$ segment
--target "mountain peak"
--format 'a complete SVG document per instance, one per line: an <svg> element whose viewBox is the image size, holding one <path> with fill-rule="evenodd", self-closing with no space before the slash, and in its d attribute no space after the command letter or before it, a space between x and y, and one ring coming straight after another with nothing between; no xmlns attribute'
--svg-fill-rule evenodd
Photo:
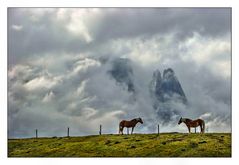
<svg viewBox="0 0 239 165"><path fill-rule="evenodd" d="M163 79L161 76L160 71L156 70L153 74L153 78L150 85L151 85L150 90L151 94L155 99L155 101L160 102L164 102L170 100L183 101L181 102L186 103L187 100L183 90L180 83L174 73L173 69L169 68L163 71Z"/></svg>
<svg viewBox="0 0 239 165"><path fill-rule="evenodd" d="M163 78L168 78L174 76L174 72L173 69L169 68L167 69L165 69L163 73Z"/></svg>
<svg viewBox="0 0 239 165"><path fill-rule="evenodd" d="M112 61L112 66L111 70L108 71L111 76L116 80L116 82L124 86L126 85L128 89L127 88L128 92L135 92L135 90L133 80L133 70L130 64L130 60L125 58L118 58Z"/></svg>

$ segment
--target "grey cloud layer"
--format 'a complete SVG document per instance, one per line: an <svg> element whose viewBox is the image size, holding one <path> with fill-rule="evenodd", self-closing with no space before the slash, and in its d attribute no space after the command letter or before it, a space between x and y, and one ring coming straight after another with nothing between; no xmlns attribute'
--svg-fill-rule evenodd
<svg viewBox="0 0 239 165"><path fill-rule="evenodd" d="M230 95L231 81L231 50L230 46L231 32L231 10L227 8L161 8L147 9L143 8L135 9L113 9L109 8L101 9L25 9L9 8L8 13L9 18L8 25L8 68L8 81L9 85L8 96L9 103L8 110L8 129L10 137L19 137L30 136L35 128L42 129L43 134L47 136L63 136L62 130L68 126L72 127L72 133L76 135L97 133L99 124L103 124L106 131L112 133L117 132L118 121L123 118L129 118L141 116L145 121L145 126L139 126L138 132L152 132L157 123L163 123L156 115L152 107L152 101L149 95L148 86L155 68L162 70L169 67L173 68L180 82L189 101L189 106L173 103L175 108L181 115L196 118L201 116L207 120L207 124L211 131L230 131L231 105ZM116 58L130 58L133 71L133 77L134 87L137 92L136 96L128 92L110 76L109 72L112 68L112 62ZM184 127L178 127L175 122L179 116L172 115L170 120L161 131L185 131Z"/></svg>
<svg viewBox="0 0 239 165"><path fill-rule="evenodd" d="M64 18L59 18L60 9L39 10L38 13L34 8L30 10L24 9L15 9L13 8L8 10L9 20L9 53L15 58L10 60L10 64L15 60L41 53L56 52L66 51L75 53L81 51L89 51L89 49L95 49L101 44L111 40L126 38L133 38L138 36L151 37L156 34L164 34L176 33L175 43L176 42L183 39L188 36L192 36L193 32L197 32L204 36L215 37L219 37L230 31L230 9L212 9L208 8L186 9L177 8L167 9L113 9L101 9L100 11L91 13L90 9L85 9L85 13L73 14L72 13L80 9L69 9L63 12ZM91 43L85 43L83 38L71 33L65 27L70 24L77 24L77 19L79 21L83 19L82 23L86 26L90 36L94 39ZM12 28L12 25L18 25L22 26L22 31L20 33Z"/></svg>

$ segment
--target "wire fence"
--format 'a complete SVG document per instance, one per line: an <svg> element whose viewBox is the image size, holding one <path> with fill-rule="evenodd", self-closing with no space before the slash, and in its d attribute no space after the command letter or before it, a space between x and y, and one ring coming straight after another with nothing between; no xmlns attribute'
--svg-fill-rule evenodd
<svg viewBox="0 0 239 165"><path fill-rule="evenodd" d="M99 128L99 132L98 136L99 135L107 134L108 133L103 131L103 127L100 123ZM162 132L160 132L160 126L159 123L156 127L156 129L157 131L151 133L159 134L158 135ZM71 137L70 132L70 127L67 127L66 132L66 137ZM40 133L38 129L35 129L35 136L33 137L38 138L39 138L39 133ZM131 129L127 128L126 127L127 135L131 134L130 133L129 130ZM194 133L200 133L200 131L197 132L197 128L195 127ZM207 127L205 131L205 133L208 133L209 132L209 128ZM56 137L55 135L54 137Z"/></svg>

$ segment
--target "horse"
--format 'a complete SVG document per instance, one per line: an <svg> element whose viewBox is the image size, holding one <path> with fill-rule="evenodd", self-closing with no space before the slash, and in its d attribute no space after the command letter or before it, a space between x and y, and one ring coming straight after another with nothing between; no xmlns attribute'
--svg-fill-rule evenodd
<svg viewBox="0 0 239 165"><path fill-rule="evenodd" d="M141 122L139 123L143 124L143 122L141 118L136 118L129 121L123 120L119 123L119 135L121 133L123 136L123 131L124 127L130 128L131 126L132 128L131 134L133 134L134 127L135 127L138 122Z"/></svg>
<svg viewBox="0 0 239 165"><path fill-rule="evenodd" d="M187 118L183 118L181 117L178 123L179 126L182 122L185 123L188 128L189 133L191 133L190 128L190 127L194 127L195 128L199 126L200 126L201 132L202 133L206 132L205 131L205 124L204 120L200 119L192 120Z"/></svg>

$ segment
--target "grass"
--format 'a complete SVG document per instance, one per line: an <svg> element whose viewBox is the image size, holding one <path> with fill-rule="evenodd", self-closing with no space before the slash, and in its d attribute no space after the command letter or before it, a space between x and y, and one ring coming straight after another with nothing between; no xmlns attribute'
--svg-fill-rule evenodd
<svg viewBox="0 0 239 165"><path fill-rule="evenodd" d="M196 134L167 133L158 135L156 134L145 134L123 135L98 135L79 137L62 137L46 138L14 139L8 139L8 156L11 157L231 157L231 133L218 133Z"/></svg>

